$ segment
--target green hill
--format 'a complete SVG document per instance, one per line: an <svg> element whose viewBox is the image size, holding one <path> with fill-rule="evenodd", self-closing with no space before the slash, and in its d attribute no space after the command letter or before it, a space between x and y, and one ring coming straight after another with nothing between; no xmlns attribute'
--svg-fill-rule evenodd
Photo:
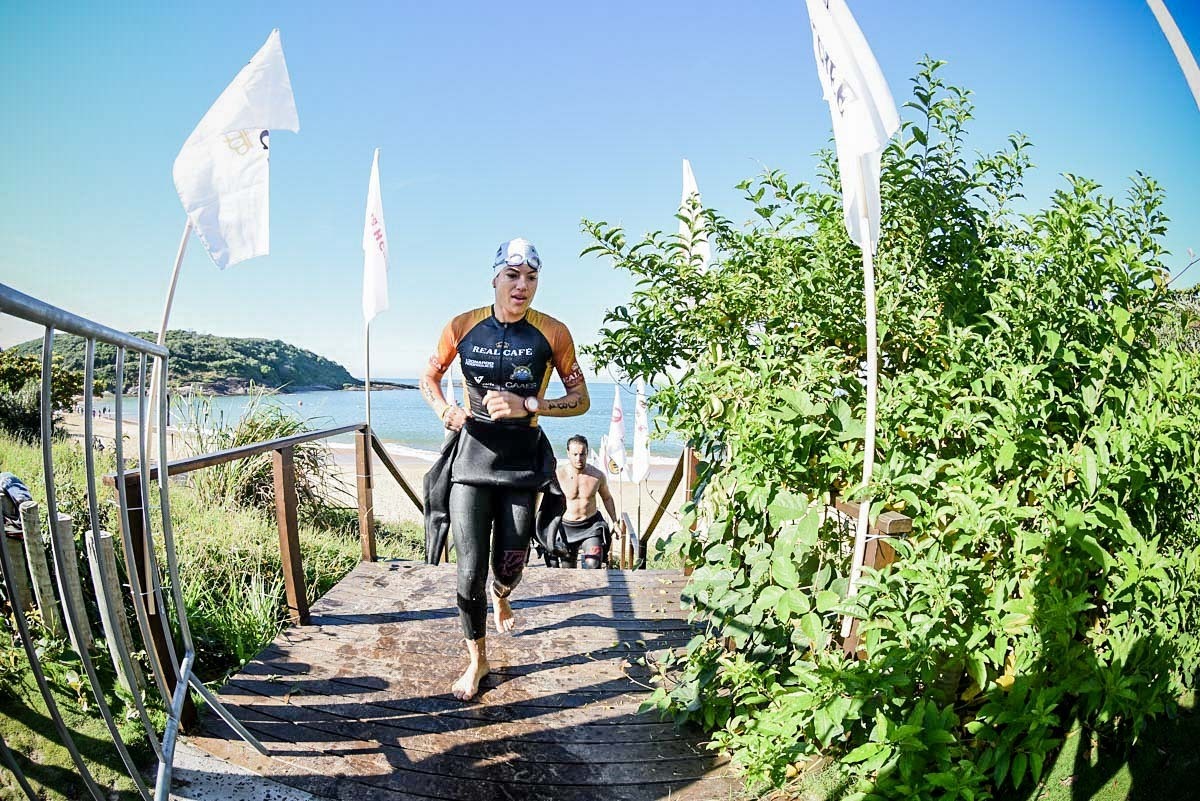
<svg viewBox="0 0 1200 801"><path fill-rule="evenodd" d="M286 392L358 387L363 384L338 363L279 340L223 337L182 330L172 330L167 333L166 344L170 351L170 387L177 388L190 386L196 391L218 394L242 394L253 384ZM96 348L95 379L97 389L110 392L114 389L115 366L115 348L98 343ZM62 356L65 367L83 371L85 358L85 343L80 337L61 335L55 338L54 352ZM137 381L137 362L127 354L124 388L133 392ZM15 346L14 350L41 357L41 340L34 340ZM153 341L156 335L151 332L131 332L136 336Z"/></svg>

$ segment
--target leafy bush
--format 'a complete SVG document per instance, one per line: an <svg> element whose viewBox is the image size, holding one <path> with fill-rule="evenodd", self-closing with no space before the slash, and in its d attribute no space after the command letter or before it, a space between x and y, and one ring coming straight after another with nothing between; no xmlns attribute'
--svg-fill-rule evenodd
<svg viewBox="0 0 1200 801"><path fill-rule="evenodd" d="M305 433L313 430L307 422L266 401L271 391L252 386L249 401L236 421L229 422L220 414L214 414L208 396L192 396L183 405L184 444L187 450L196 456ZM203 501L218 506L255 508L272 512L275 503L272 452L262 454L209 467L191 474L190 480ZM332 473L333 459L330 449L321 441L294 446L295 487L299 504L306 509L318 508L325 503L323 484Z"/></svg>
<svg viewBox="0 0 1200 801"><path fill-rule="evenodd" d="M831 755L866 798L985 798L1040 779L1066 728L1077 721L1130 742L1150 718L1167 710L1200 669L1200 483L1199 364L1195 356L1158 345L1155 332L1165 323L1162 192L1151 178L1137 175L1123 203L1106 196L1094 182L1070 175L1042 211L1020 216L1011 209L1030 163L1025 138L1014 135L999 152L968 158L963 145L972 111L969 93L943 83L939 63L926 60L915 78L909 120L883 156L883 234L876 263L879 292L880 401L872 511L902 509L915 523L895 565L868 576L857 598L848 600L849 540L836 520L821 511L831 486L861 499L865 340L859 253L844 231L833 154L821 154L822 186L792 184L775 171L743 185L757 219L741 229L710 210L704 218L722 258L708 271L690 259L681 238L656 232L631 245L618 227L585 221L592 247L638 280L630 304L610 310L593 358L655 383L661 421L690 440L702 456L698 499L683 524L698 526L681 551L695 569L687 597L707 631L661 665L665 681L652 702L666 713L707 726L755 783L782 784L802 759ZM846 660L836 636L842 612L862 617L863 659Z"/></svg>
<svg viewBox="0 0 1200 801"><path fill-rule="evenodd" d="M13 350L0 351L0 430L26 442L32 442L40 436L40 418L41 355L23 355ZM68 409L83 390L83 372L63 368L61 357L55 356L52 360L51 387L52 423L57 426L60 413Z"/></svg>

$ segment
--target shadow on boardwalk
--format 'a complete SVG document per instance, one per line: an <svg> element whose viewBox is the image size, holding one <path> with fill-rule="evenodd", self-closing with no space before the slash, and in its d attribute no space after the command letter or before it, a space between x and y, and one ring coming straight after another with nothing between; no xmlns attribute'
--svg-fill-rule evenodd
<svg viewBox="0 0 1200 801"><path fill-rule="evenodd" d="M211 715L195 746L317 797L343 799L516 799L577 800L723 799L737 796L740 785L724 763L703 748L699 737L636 711L650 691L647 669L636 662L645 652L684 645L693 633L678 605L684 578L667 572L565 571L531 568L514 604L522 629L514 636L489 636L489 659L493 667L475 704L451 699L447 689L465 664L454 596L454 568L394 563L362 564L313 608L313 625L288 630L221 690L222 700L267 746L270 756L258 755Z"/></svg>

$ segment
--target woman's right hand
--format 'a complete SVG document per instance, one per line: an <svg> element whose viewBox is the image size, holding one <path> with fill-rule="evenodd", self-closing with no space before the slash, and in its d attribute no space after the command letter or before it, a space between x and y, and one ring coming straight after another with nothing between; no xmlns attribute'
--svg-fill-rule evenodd
<svg viewBox="0 0 1200 801"><path fill-rule="evenodd" d="M453 405L448 408L443 417L444 424L447 429L455 431L461 430L466 420L470 415L464 407Z"/></svg>

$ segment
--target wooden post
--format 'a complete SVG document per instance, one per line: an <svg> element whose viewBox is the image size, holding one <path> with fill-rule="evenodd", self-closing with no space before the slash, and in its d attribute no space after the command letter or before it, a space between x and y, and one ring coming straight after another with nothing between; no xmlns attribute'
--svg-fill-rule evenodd
<svg viewBox="0 0 1200 801"><path fill-rule="evenodd" d="M133 562L128 566L131 576L131 591L137 591L146 610L147 624L152 641L145 646L153 649L156 656L152 663L158 666L157 683L167 691L167 699L172 697L179 680L177 668L166 640L163 610L159 608L153 590L152 576L153 566L148 549L152 546L146 530L146 523L141 501L140 476L134 473L126 476L126 496L129 503L126 522L134 552L127 557ZM181 723L186 729L197 720L197 713L190 694L187 694L181 716Z"/></svg>
<svg viewBox="0 0 1200 801"><path fill-rule="evenodd" d="M42 534L39 506L35 501L27 501L22 503L19 510L24 539L26 561L33 580L33 590L43 623L50 635L54 637L61 637L64 631L45 551L45 541Z"/></svg>
<svg viewBox="0 0 1200 801"><path fill-rule="evenodd" d="M684 455L684 473L683 486L685 490L685 502L694 502L694 495L698 478L698 459L693 448L688 445ZM690 576L694 569L693 565L685 564L682 571L684 576ZM695 531L695 523L690 530Z"/></svg>
<svg viewBox="0 0 1200 801"><path fill-rule="evenodd" d="M373 482L370 449L370 429L356 432L356 451L357 494L361 551L361 559L365 562L374 562L377 557L373 513Z"/></svg>
<svg viewBox="0 0 1200 801"><path fill-rule="evenodd" d="M144 685L130 655L133 650L133 642L125 610L111 533L101 531L98 539L90 530L86 536L89 563L107 646L118 679L123 688L132 695L140 693Z"/></svg>
<svg viewBox="0 0 1200 801"><path fill-rule="evenodd" d="M83 597L83 591L79 574L71 515L60 514L53 527L51 545L57 555L56 566L61 568L62 574L57 576L60 595L65 608L78 624L78 629L73 632L69 626L67 631L71 636L73 649L81 656L94 645Z"/></svg>
<svg viewBox="0 0 1200 801"><path fill-rule="evenodd" d="M272 452L276 509L282 569L290 617L295 624L307 625L310 621L299 543L297 512L297 498L295 487L294 447L288 446Z"/></svg>
<svg viewBox="0 0 1200 801"><path fill-rule="evenodd" d="M905 536L912 532L912 519L905 515L892 511L884 511L879 514L872 525L864 550L864 565L873 569L878 570L896 561L897 557L895 549L887 540ZM859 634L860 621L855 618L842 642L843 653L852 658L865 658L865 653L862 649ZM861 504L842 500L833 492L830 499L829 506L833 507L840 513L853 520L857 518Z"/></svg>
<svg viewBox="0 0 1200 801"><path fill-rule="evenodd" d="M21 608L27 612L33 609L34 603L34 597L31 589L22 538L8 535L5 531L2 536L3 546L7 552L10 563L13 567L12 581L14 586L8 588L11 598L20 604Z"/></svg>

